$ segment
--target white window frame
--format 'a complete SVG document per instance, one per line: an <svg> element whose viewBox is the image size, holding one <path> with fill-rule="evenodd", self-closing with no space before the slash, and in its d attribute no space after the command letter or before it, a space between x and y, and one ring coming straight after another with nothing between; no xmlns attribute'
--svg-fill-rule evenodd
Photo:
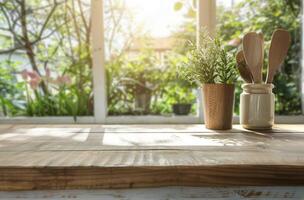
<svg viewBox="0 0 304 200"><path fill-rule="evenodd" d="M18 117L6 118L0 117L0 123L12 123L16 124L25 123L40 123L44 124L57 123L63 124L64 123L78 123L80 124L84 123L101 124L175 124L179 123L186 124L204 123L203 111L202 94L201 90L199 88L198 103L198 112L197 116L117 116L107 116L107 103L105 65L104 34L103 0L91 0L92 30L93 67L94 116L82 117L77 117L77 121L74 121L73 117ZM216 22L216 0L198 0L197 31L199 32L203 26L209 31L211 35L214 35ZM298 116L275 116L276 123L291 123L295 124L300 123L304 123L304 115ZM304 81L302 81L302 96L303 114L304 112ZM239 117L235 116L233 120L234 123L239 123ZM302 68L304 71L304 62L302 59ZM304 80L304 73L302 73L302 80ZM304 53L302 50L302 56L304 59ZM304 45L302 40L302 49ZM302 30L304 31L303 25Z"/></svg>
<svg viewBox="0 0 304 200"><path fill-rule="evenodd" d="M197 116L137 116L107 116L107 105L106 98L107 100L107 95L105 91L105 72L104 57L105 59L104 50L104 33L102 28L97 26L103 26L103 12L94 13L94 11L103 10L103 0L92 0L92 25L94 26L93 31L92 40L97 42L93 42L93 47L94 51L93 58L93 68L94 74L100 74L100 76L94 76L94 99L95 117L96 123L109 124L132 124L136 123L151 124L163 124L186 123L204 123L204 118L202 105L202 93L200 89L198 91L198 112ZM216 0L199 0L197 8L198 8L197 23L197 30L200 31L201 27L206 27L208 31L212 34L214 34L216 21Z"/></svg>

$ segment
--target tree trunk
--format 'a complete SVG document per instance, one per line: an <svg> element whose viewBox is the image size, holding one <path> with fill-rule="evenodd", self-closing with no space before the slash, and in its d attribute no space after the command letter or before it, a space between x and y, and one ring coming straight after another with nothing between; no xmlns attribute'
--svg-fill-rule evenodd
<svg viewBox="0 0 304 200"><path fill-rule="evenodd" d="M27 56L30 62L32 69L38 73L41 77L41 75L37 66L37 63L35 58L35 54L33 50L33 46L28 36L26 14L27 16L26 9L25 0L21 0L20 2L21 10L20 14L22 33L23 38L22 39L24 43L24 47L26 51ZM48 91L46 85L42 79L40 86L44 94L48 94Z"/></svg>

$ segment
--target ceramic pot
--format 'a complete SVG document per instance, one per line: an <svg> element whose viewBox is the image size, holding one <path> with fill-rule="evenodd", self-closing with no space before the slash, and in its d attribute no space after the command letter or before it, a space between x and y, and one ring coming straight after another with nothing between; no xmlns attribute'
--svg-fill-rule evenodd
<svg viewBox="0 0 304 200"><path fill-rule="evenodd" d="M275 97L271 90L275 87L271 84L242 84L243 91L240 98L240 123L244 128L251 129L271 129L274 123L274 119L275 113L274 114L275 101Z"/></svg>

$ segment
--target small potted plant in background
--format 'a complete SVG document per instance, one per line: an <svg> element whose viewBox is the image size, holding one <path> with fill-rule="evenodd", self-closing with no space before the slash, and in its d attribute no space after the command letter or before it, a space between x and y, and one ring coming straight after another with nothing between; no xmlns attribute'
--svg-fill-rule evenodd
<svg viewBox="0 0 304 200"><path fill-rule="evenodd" d="M194 94L193 93L192 88L186 87L181 87L177 86L174 91L174 101L172 105L172 110L175 115L189 115L189 114L191 111L192 106L195 101L196 98Z"/></svg>
<svg viewBox="0 0 304 200"><path fill-rule="evenodd" d="M161 72L158 65L154 63L156 63L156 58L151 49L145 49L138 55L134 58L132 58L126 62L122 69L124 71L124 75L121 79L121 82L125 89L127 91L132 94L133 99L134 103L134 108L132 112L141 115L145 115L151 112L150 108L153 95L154 91L157 90L159 83L158 76Z"/></svg>
<svg viewBox="0 0 304 200"><path fill-rule="evenodd" d="M200 43L198 46L192 43L190 45L190 49L180 69L180 74L185 78L192 82L195 82L202 86L203 94L203 100L205 123L206 127L210 129L224 130L232 128L232 122L234 102L234 91L235 87L234 84L238 75L235 63L234 55L228 52L222 44L219 37L211 38L206 30L200 33Z"/></svg>

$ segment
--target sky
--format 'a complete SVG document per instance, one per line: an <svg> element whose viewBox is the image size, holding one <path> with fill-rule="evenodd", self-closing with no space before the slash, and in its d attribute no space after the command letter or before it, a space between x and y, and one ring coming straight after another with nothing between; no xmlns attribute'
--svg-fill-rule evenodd
<svg viewBox="0 0 304 200"><path fill-rule="evenodd" d="M126 0L127 5L135 11L135 23L140 24L145 24L146 31L153 37L166 37L170 35L171 31L177 28L183 21L183 12L178 12L174 11L174 4L179 0ZM233 0L217 0L219 4L223 5L227 7L231 6ZM235 3L240 0L234 0Z"/></svg>

